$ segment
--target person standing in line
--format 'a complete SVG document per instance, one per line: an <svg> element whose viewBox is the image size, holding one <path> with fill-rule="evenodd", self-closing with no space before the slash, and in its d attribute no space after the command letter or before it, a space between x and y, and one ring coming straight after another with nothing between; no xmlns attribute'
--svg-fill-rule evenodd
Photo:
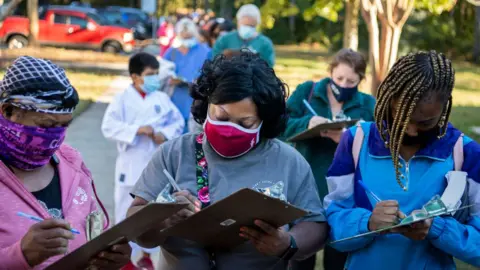
<svg viewBox="0 0 480 270"><path fill-rule="evenodd" d="M345 268L351 270L364 269L379 270L456 269L454 257L480 268L480 145L448 123L453 104L452 92L454 87L455 72L450 60L440 53L431 51L412 53L398 59L378 89L378 101L375 108L375 122L366 122L349 129L342 138L327 176L330 192L325 198L324 203L330 227L330 240L336 241L398 224L398 220L423 208L430 213L445 209L454 210L461 206L467 208L383 232L335 243L334 247L349 254Z"/></svg>
<svg viewBox="0 0 480 270"><path fill-rule="evenodd" d="M282 136L285 140L309 128L328 121L346 117L368 121L372 121L375 101L373 97L358 91L358 86L365 76L366 62L361 54L350 49L342 49L334 56L329 68L330 76L318 82L309 81L298 86L296 90L288 100L287 105L290 115L286 130ZM328 192L326 180L326 173L333 159L335 152L344 130L328 130L321 133L318 137L301 141L295 144L296 149L304 156L311 166L316 182L320 198L324 198ZM324 251L324 270L343 270L347 254L339 252L327 245ZM293 262L293 269L304 270L311 270L315 268L316 257L313 256L305 261ZM308 102L317 115L312 114L306 107L304 100Z"/></svg>
<svg viewBox="0 0 480 270"><path fill-rule="evenodd" d="M180 111L184 119L185 124L184 133L188 132L188 120L190 116L190 110L193 100L190 96L188 88L191 83L198 77L200 69L203 65L204 61L208 59L208 56L211 50L207 45L200 43L198 37L199 37L198 28L192 20L188 18L183 18L176 24L176 31L177 37L172 47L165 54L164 59L175 63L176 69L176 77L171 78L170 83L175 87L171 99Z"/></svg>
<svg viewBox="0 0 480 270"><path fill-rule="evenodd" d="M114 198L115 204L115 218L117 224L125 218L128 208L133 200L130 193L137 180L159 146L166 141L173 139L181 135L184 127L184 122L180 113L166 93L159 91L160 81L158 73L159 63L155 57L147 53L138 53L129 60L129 72L133 83L123 92L117 94L106 110L103 120L101 129L105 137L117 143L118 156L116 161ZM147 254L159 251L155 250L146 250L138 264L150 263ZM134 253L131 258L136 258L141 250L134 244Z"/></svg>
<svg viewBox="0 0 480 270"><path fill-rule="evenodd" d="M73 112L79 101L78 93L70 83L63 69L47 60L24 56L15 60L0 83L0 268L13 270L42 269L46 268L100 234L109 227L108 215L96 194L92 176L83 161L79 152L64 143L67 128L73 119ZM88 264L90 269L118 269L127 264L130 258L131 249L127 242L117 244L95 256ZM27 214L44 220L36 222L24 217Z"/></svg>
<svg viewBox="0 0 480 270"><path fill-rule="evenodd" d="M241 7L236 14L237 23L238 27L236 31L229 32L218 38L215 43L213 49L212 57L221 54L231 57L240 53L240 49L245 48L257 54L268 63L270 67L273 67L275 63L275 52L273 43L268 37L258 32L258 28L261 24L261 14L259 8L252 4L248 4Z"/></svg>
<svg viewBox="0 0 480 270"><path fill-rule="evenodd" d="M207 61L203 67L199 79L193 84L192 95L195 100L192 110L196 120L206 128L204 133L190 133L163 144L147 166L132 192L135 199L129 211L129 216L153 200L161 199L164 192L171 192L171 187L163 170L168 170L181 190L173 194L177 201L188 203L189 207L180 211L137 239L138 244L148 247L160 245L165 251L178 259L176 265L168 265L163 269L188 270L209 270L214 263L217 270L287 270L288 261L310 256L323 247L328 228L324 222L323 208L316 191L315 182L309 165L296 150L275 138L283 131L287 117L285 103L286 87L264 60L246 49L239 57L228 59L222 55L217 56L214 61ZM164 238L160 230L178 223L200 209L218 201L245 187L259 190L266 189L271 191L271 195L306 210L308 214L279 229L259 220L254 223L258 226L241 228L237 233L248 241L230 250L220 249L208 250L200 244L177 237Z"/></svg>

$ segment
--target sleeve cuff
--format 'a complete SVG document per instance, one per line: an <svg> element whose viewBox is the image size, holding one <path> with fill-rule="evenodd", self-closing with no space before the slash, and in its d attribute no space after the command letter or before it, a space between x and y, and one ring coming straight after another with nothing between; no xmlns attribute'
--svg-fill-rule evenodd
<svg viewBox="0 0 480 270"><path fill-rule="evenodd" d="M435 217L433 220L429 231L427 237L430 240L434 240L438 239L445 229L446 223L445 219L444 219L440 217Z"/></svg>
<svg viewBox="0 0 480 270"><path fill-rule="evenodd" d="M12 245L10 251L11 252L7 252L7 256L9 260L13 263L9 265L8 263L5 265L2 264L2 266L6 266L6 269L21 269L23 270L32 269L32 268L28 263L22 251L21 246L21 240ZM2 258L5 259L7 258Z"/></svg>
<svg viewBox="0 0 480 270"><path fill-rule="evenodd" d="M360 234L366 233L370 231L368 227L369 220L372 214L370 211L368 211L362 216L359 223L358 222L359 227L358 230Z"/></svg>

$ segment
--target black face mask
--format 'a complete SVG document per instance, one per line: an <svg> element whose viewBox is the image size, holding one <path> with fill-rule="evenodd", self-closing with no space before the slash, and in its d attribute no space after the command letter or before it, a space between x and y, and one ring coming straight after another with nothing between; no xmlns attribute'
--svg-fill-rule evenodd
<svg viewBox="0 0 480 270"><path fill-rule="evenodd" d="M330 86L334 96L338 102L345 102L351 100L356 93L358 92L358 85L350 88L342 87L335 83L332 78Z"/></svg>
<svg viewBox="0 0 480 270"><path fill-rule="evenodd" d="M411 136L405 133L402 141L402 145L408 146L419 145L425 146L426 145L430 142L434 140L438 137L439 133L438 127L435 127L431 129L426 131L419 131L417 132L417 136Z"/></svg>

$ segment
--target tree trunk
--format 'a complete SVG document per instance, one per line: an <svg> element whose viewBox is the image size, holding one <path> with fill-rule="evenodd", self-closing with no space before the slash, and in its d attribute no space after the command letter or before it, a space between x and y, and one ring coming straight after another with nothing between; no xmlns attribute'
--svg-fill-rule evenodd
<svg viewBox="0 0 480 270"><path fill-rule="evenodd" d="M39 24L38 13L38 0L28 0L27 5L27 10L29 21L29 46L32 47L36 47L38 44Z"/></svg>
<svg viewBox="0 0 480 270"><path fill-rule="evenodd" d="M221 6L220 13L221 17L226 18L224 19L232 20L233 18L233 2L235 1L229 0L221 0Z"/></svg>
<svg viewBox="0 0 480 270"><path fill-rule="evenodd" d="M293 15L289 17L289 27L291 39L292 41L296 41L296 37L295 32L296 28L295 21L295 15ZM297 3L296 2L295 0L290 0L290 5L293 6Z"/></svg>
<svg viewBox="0 0 480 270"><path fill-rule="evenodd" d="M378 86L380 83L378 74L380 70L380 47L379 49L380 32L377 15L377 9L375 5L369 5L369 0L362 0L362 16L366 22L369 34L369 63L371 70L371 92L373 96L376 96Z"/></svg>
<svg viewBox="0 0 480 270"><path fill-rule="evenodd" d="M206 13L210 8L210 4L209 0L204 0L204 9Z"/></svg>
<svg viewBox="0 0 480 270"><path fill-rule="evenodd" d="M399 42L403 26L413 9L414 0L398 1L389 0L383 1L362 0L362 15L367 24L369 35L369 41L370 49L369 57L372 73L371 89L372 95L376 96L380 84L385 78L397 59ZM381 21L381 35L380 33L378 21Z"/></svg>
<svg viewBox="0 0 480 270"><path fill-rule="evenodd" d="M157 5L156 6L156 16L158 17L162 17L160 16L164 15L164 10L162 10L163 5L162 7L163 2L166 2L161 0L156 0Z"/></svg>
<svg viewBox="0 0 480 270"><path fill-rule="evenodd" d="M343 48L349 48L356 51L358 50L358 15L360 8L360 0L346 0L346 12L344 24L344 31Z"/></svg>
<svg viewBox="0 0 480 270"><path fill-rule="evenodd" d="M480 6L476 6L475 9L475 28L474 47L473 56L474 60L476 63L480 63Z"/></svg>

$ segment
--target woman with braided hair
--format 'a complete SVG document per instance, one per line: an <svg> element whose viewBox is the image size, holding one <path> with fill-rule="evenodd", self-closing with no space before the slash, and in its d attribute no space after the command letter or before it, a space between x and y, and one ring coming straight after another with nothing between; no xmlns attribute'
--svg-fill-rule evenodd
<svg viewBox="0 0 480 270"><path fill-rule="evenodd" d="M380 87L375 112L375 123L364 123L345 132L327 176L330 192L325 198L325 206L329 224L331 228L330 239L335 241L393 225L413 211L421 208L433 198L441 198L441 202L451 209L461 206L474 205L469 208L384 232L334 243L336 249L349 253L346 269L443 269L455 269L454 257L480 267L480 250L478 246L480 239L480 203L480 145L464 135L448 122L452 106L452 93L455 75L451 62L443 54L432 51L414 53L404 56L397 61Z"/></svg>

